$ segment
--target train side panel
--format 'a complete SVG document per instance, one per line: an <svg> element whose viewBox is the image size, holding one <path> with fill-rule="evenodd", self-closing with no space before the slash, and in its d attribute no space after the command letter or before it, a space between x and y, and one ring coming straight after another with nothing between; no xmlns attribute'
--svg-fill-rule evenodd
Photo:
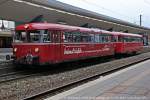
<svg viewBox="0 0 150 100"><path fill-rule="evenodd" d="M138 52L142 50L143 46L143 44L142 43L134 42L117 42L119 43L115 43L115 53L118 54L132 53Z"/></svg>
<svg viewBox="0 0 150 100"><path fill-rule="evenodd" d="M112 43L96 44L86 44L82 43L84 44L64 44L63 46L62 59L64 60L79 59L90 57L98 57L103 56L114 55L114 47Z"/></svg>
<svg viewBox="0 0 150 100"><path fill-rule="evenodd" d="M124 43L123 44L123 48L124 48L122 52L125 53L132 53L137 52L142 50L142 45L143 47L142 43L135 42L131 43L133 42L126 42Z"/></svg>

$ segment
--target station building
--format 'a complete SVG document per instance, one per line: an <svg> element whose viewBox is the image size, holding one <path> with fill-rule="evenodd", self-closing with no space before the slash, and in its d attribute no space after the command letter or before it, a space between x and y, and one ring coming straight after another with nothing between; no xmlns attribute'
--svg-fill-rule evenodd
<svg viewBox="0 0 150 100"><path fill-rule="evenodd" d="M0 21L0 48L10 48L11 47L12 39L12 35L11 30L14 30L15 24L13 21L1 20Z"/></svg>

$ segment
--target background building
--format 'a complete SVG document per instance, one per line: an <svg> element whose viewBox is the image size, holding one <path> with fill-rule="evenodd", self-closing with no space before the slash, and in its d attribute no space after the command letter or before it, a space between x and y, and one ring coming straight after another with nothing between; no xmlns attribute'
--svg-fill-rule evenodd
<svg viewBox="0 0 150 100"><path fill-rule="evenodd" d="M12 30L14 30L15 26L15 23L13 21L1 20L0 21L0 48L7 48L11 47L12 39L11 29Z"/></svg>

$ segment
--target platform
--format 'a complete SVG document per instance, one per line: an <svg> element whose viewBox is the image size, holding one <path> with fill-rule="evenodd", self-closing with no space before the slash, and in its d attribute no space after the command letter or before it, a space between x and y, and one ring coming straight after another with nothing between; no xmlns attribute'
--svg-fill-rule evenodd
<svg viewBox="0 0 150 100"><path fill-rule="evenodd" d="M0 48L0 63L6 61L6 55L12 55L12 48Z"/></svg>
<svg viewBox="0 0 150 100"><path fill-rule="evenodd" d="M82 85L67 91L56 95L46 99L44 100L150 100L150 60L147 60L147 61L137 64L122 70L109 75L105 76L93 81Z"/></svg>

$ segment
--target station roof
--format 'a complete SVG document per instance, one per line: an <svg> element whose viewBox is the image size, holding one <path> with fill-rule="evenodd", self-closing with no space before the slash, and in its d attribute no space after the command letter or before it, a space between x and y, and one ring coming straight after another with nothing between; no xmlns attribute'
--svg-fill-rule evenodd
<svg viewBox="0 0 150 100"><path fill-rule="evenodd" d="M146 27L145 27L138 25L125 21L115 18L101 14L94 12L84 9L80 8L67 4L54 0L31 0L36 3L41 3L45 5L45 6L49 6L55 8L55 9L59 9L65 11L77 14L89 17L99 19L106 21L107 21L120 24L129 26L133 27L146 29L150 30L150 28Z"/></svg>
<svg viewBox="0 0 150 100"><path fill-rule="evenodd" d="M142 27L138 25L137 25L124 21L114 18L100 14L90 11L80 8L69 5L55 0L1 0L0 3L0 11L1 15L0 17L1 19L5 19L23 22L29 22L34 18L40 15L43 15L45 20L52 23L60 23L58 22L66 23L69 25L77 26L81 26L87 23L91 25L95 26L102 29L106 29L113 28L114 31L118 31L122 30L123 31L127 30L132 33L150 33L150 29L146 27Z"/></svg>

